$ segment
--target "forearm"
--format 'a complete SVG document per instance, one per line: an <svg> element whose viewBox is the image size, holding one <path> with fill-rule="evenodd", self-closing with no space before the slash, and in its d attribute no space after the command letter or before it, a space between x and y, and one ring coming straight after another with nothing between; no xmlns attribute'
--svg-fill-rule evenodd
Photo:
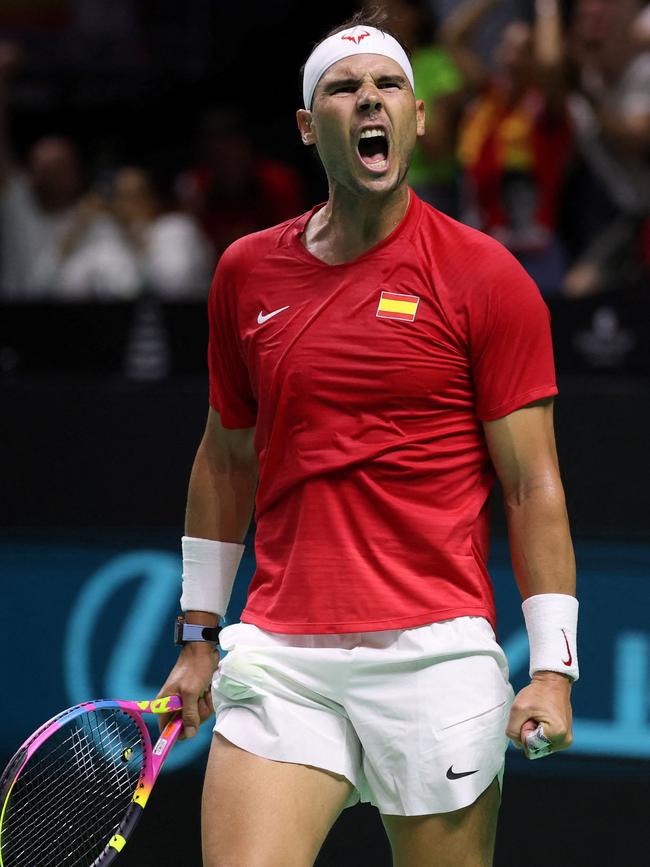
<svg viewBox="0 0 650 867"><path fill-rule="evenodd" d="M210 447L207 433L197 451L190 479L186 513L185 534L198 540L211 540L217 542L241 544L249 527L253 511L257 476L257 466L250 458L246 459L226 450L215 450ZM215 626L222 612L206 611L198 608L185 611L186 622ZM190 544L200 545L202 550L208 546L207 542L201 541ZM215 563L215 579L218 572L218 564ZM184 556L184 582L186 565Z"/></svg>
<svg viewBox="0 0 650 867"><path fill-rule="evenodd" d="M578 677L576 645L577 603L574 598L576 593L576 576L575 561L561 481L558 477L506 502L512 562L522 599L531 652L530 669L532 679L551 683L561 681L564 688Z"/></svg>
<svg viewBox="0 0 650 867"><path fill-rule="evenodd" d="M542 398L502 418L483 423L490 454L503 489L513 567L523 602L522 607L530 644L530 673L534 682L519 693L512 711L507 735L519 744L536 729L537 723L544 722L559 749L570 744L570 708L568 702L570 682L578 677L576 641L577 623L577 602L575 598L575 563L553 429L553 401L549 398ZM555 708L549 716L549 707Z"/></svg>
<svg viewBox="0 0 650 867"><path fill-rule="evenodd" d="M537 594L552 593L576 595L576 576L575 561L562 485L559 479L541 483L530 490L526 490L505 499L512 564L522 600Z"/></svg>

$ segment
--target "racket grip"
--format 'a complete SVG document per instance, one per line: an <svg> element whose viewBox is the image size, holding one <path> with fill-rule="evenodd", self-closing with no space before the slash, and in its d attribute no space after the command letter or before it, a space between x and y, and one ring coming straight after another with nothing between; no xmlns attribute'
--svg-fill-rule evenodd
<svg viewBox="0 0 650 867"><path fill-rule="evenodd" d="M182 733L183 725L182 716L180 712L176 712L165 726L152 750L152 761L154 780L158 775L160 769L168 754L178 737Z"/></svg>
<svg viewBox="0 0 650 867"><path fill-rule="evenodd" d="M148 701L134 702L122 702L121 704L134 710L156 714L165 714L174 712L182 709L182 698L178 695L171 695Z"/></svg>
<svg viewBox="0 0 650 867"><path fill-rule="evenodd" d="M551 743L544 733L543 724L539 723L536 729L525 737L526 754L528 759L533 760L548 756L551 752Z"/></svg>

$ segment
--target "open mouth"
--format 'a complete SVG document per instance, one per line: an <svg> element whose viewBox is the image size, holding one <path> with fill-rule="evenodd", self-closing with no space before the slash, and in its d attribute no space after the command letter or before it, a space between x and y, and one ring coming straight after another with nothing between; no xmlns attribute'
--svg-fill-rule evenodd
<svg viewBox="0 0 650 867"><path fill-rule="evenodd" d="M359 155L363 163L369 168L373 170L381 170L387 168L388 160L389 145L385 130L376 128L363 130L357 146Z"/></svg>

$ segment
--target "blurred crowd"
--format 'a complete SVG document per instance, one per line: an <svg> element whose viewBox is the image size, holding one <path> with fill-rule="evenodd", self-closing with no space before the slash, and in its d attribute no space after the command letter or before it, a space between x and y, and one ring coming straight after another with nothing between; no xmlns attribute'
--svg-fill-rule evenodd
<svg viewBox="0 0 650 867"><path fill-rule="evenodd" d="M496 237L516 255L547 297L562 295L577 298L627 287L650 285L650 6L636 0L536 0L521 18L511 16L487 51L480 35L487 23L505 9L504 0L460 0L443 16L433 0L383 0L388 25L411 51L418 97L426 102L427 130L416 148L409 181L418 194L441 210ZM178 300L204 299L218 255L237 237L295 216L309 206L309 180L296 164L265 153L262 137L250 134L244 105L217 103L205 108L196 140L187 142L186 157L172 165L152 158L124 164L116 153L97 166L72 136L47 134L37 136L20 155L12 143L11 89L25 66L19 43L0 42L0 301L130 300L145 295Z"/></svg>
<svg viewBox="0 0 650 867"><path fill-rule="evenodd" d="M546 295L578 297L649 282L650 256L650 7L636 0L576 0L571 5L554 0L535 0L531 18L510 20L503 28L489 56L483 56L476 45L482 22L502 4L501 0L467 0L454 4L452 13L440 24L434 20L426 0L391 0L385 4L412 53L418 96L426 101L428 127L413 164L411 182L417 191L434 205L498 238L518 257Z"/></svg>

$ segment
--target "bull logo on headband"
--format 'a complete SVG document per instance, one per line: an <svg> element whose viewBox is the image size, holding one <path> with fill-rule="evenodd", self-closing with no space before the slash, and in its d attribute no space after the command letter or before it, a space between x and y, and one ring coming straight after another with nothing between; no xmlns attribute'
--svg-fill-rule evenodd
<svg viewBox="0 0 650 867"><path fill-rule="evenodd" d="M366 37L370 36L371 33L365 32L356 36L354 35L343 35L340 39L352 41L356 46Z"/></svg>

